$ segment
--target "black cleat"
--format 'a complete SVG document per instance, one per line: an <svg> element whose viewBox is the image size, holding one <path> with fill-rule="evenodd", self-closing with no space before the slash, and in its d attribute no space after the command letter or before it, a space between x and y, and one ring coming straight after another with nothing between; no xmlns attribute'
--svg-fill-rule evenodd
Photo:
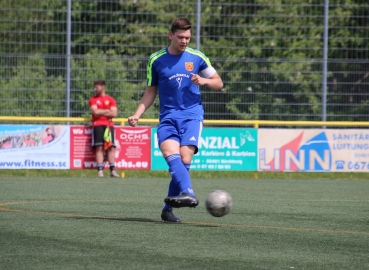
<svg viewBox="0 0 369 270"><path fill-rule="evenodd" d="M167 197L164 200L165 203L170 206L175 208L188 207L193 207L195 208L199 203L199 202L196 196L190 194L184 193L181 194L177 196Z"/></svg>
<svg viewBox="0 0 369 270"><path fill-rule="evenodd" d="M164 211L161 213L161 218L163 221L172 222L181 222L181 219L174 215L171 209Z"/></svg>

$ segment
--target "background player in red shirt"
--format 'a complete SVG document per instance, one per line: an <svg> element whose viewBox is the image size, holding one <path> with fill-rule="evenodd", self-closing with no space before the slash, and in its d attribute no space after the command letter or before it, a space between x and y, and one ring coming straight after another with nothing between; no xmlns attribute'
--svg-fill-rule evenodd
<svg viewBox="0 0 369 270"><path fill-rule="evenodd" d="M95 95L89 99L89 103L90 109L92 113L92 146L95 150L95 156L97 164L98 177L104 177L103 169L104 165L104 156L105 150L107 155L107 160L110 165L110 177L120 177L115 168L115 140L114 123L112 119L117 116L117 111L118 113L116 102L114 98L106 94L106 86L105 81L99 80L94 82L94 87ZM108 149L104 150L104 132L107 126L109 126L112 134L112 145Z"/></svg>

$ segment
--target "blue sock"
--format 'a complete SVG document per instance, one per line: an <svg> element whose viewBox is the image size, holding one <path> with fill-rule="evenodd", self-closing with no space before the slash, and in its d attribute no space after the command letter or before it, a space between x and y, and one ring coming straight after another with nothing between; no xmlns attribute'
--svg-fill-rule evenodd
<svg viewBox="0 0 369 270"><path fill-rule="evenodd" d="M191 163L183 163L187 170L188 171L190 171Z"/></svg>
<svg viewBox="0 0 369 270"><path fill-rule="evenodd" d="M188 171L184 164L182 163L181 158L179 154L174 154L167 157L166 160L169 167L169 171L172 177L172 178L179 188L183 193L188 193L194 195L194 193L192 189L192 186L190 176Z"/></svg>
<svg viewBox="0 0 369 270"><path fill-rule="evenodd" d="M175 196L179 195L181 192L181 191L178 187L175 181L176 180L172 180L174 179L172 178L169 184L168 193L168 197ZM163 211L165 211L171 208L169 205L165 204L164 205L164 206L162 210Z"/></svg>
<svg viewBox="0 0 369 270"><path fill-rule="evenodd" d="M166 160L169 167L169 171L172 177L169 185L168 192L168 197L180 195L178 194L182 193L188 193L194 195L193 191L190 177L188 172L191 164L187 164L182 163L181 159L179 154L174 154L167 157ZM170 209L170 205L164 204L163 211Z"/></svg>

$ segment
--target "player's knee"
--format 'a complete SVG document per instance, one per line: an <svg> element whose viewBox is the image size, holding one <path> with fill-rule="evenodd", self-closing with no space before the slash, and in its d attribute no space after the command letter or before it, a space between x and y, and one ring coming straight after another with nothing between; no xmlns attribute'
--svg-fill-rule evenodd
<svg viewBox="0 0 369 270"><path fill-rule="evenodd" d="M181 159L183 163L191 163L193 156L196 152L197 151L197 147L192 145L187 145L189 146L182 146L180 150Z"/></svg>
<svg viewBox="0 0 369 270"><path fill-rule="evenodd" d="M182 163L190 164L192 162L193 154L189 153L182 154L181 152L181 159Z"/></svg>

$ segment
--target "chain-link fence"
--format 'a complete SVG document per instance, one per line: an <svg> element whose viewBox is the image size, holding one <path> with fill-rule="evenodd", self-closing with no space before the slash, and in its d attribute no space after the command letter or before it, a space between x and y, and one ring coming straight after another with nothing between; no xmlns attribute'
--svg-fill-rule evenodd
<svg viewBox="0 0 369 270"><path fill-rule="evenodd" d="M106 0L98 1L76 0L22 0L12 1L0 0L0 114L23 116L89 116L88 99L93 93L93 80L106 79L109 93L117 99L119 108L119 117L127 117L133 113L145 89L146 81L146 64L149 54L169 45L168 34L171 21L177 17L188 17L193 24L191 47L199 49L207 55L224 81L224 91L217 92L202 88L206 119L321 120L366 121L368 116L369 86L369 2L360 0L331 1L312 0L302 3L296 0L274 2L264 0L244 1L187 1L180 3L165 1L120 1ZM157 118L158 107L156 102L145 115L146 118Z"/></svg>

